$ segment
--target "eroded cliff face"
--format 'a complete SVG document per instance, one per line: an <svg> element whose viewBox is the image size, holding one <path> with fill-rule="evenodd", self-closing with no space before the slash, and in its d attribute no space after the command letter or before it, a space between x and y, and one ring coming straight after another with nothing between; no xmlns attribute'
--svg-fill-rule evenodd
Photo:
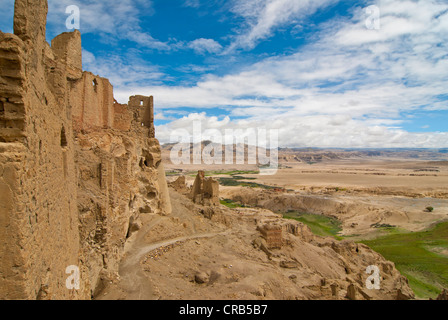
<svg viewBox="0 0 448 320"><path fill-rule="evenodd" d="M46 17L48 9L47 1L35 0L17 0L15 4L14 35L0 33L0 292L0 299L89 299L102 281L108 281L116 276L126 237L139 228L139 216L146 213L170 214L171 206L166 184L159 143L155 138L152 97L138 96L131 97L127 105L118 104L113 97L113 88L108 80L82 71L81 34L77 31L62 34L53 39L50 46L45 40ZM69 276L65 271L71 265L80 269L80 286L79 290L67 288L66 281Z"/></svg>

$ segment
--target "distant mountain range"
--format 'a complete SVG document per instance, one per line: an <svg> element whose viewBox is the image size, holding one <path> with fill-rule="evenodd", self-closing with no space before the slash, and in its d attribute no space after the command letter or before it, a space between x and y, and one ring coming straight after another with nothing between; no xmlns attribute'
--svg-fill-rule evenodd
<svg viewBox="0 0 448 320"><path fill-rule="evenodd" d="M278 152L280 164L293 163L315 163L334 160L371 158L384 159L406 159L436 161L448 161L448 149L429 149L407 148L381 148L377 149L363 148L279 148ZM190 144L189 146L191 157L195 150L202 150L207 146L218 151L221 146L224 157L226 147L209 141L203 141L202 143ZM234 158L240 153L238 147L243 148L246 161L249 148L247 144L233 145ZM169 153L176 144L171 143L162 145L162 149L165 154L165 158L169 158ZM267 152L262 148L257 148L258 152Z"/></svg>

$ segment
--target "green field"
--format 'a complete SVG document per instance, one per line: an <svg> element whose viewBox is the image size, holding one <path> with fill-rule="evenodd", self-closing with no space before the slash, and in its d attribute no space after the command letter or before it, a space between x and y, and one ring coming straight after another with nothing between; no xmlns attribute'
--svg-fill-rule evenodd
<svg viewBox="0 0 448 320"><path fill-rule="evenodd" d="M357 242L364 243L387 259L395 263L396 267L407 279L417 298L427 299L436 298L443 288L448 288L448 222L442 222L430 230L419 232L409 232L391 225L381 224L371 226L378 229L377 238L373 240L362 240L361 235L352 236ZM293 211L283 214L284 218L297 220L308 226L314 234L325 237L329 236L339 240L347 238L340 235L341 229L341 223L338 219L326 216ZM269 189L275 189L273 187L245 181L241 181L243 177L233 175L242 173L232 172L231 177L219 179L221 185L230 186L242 186ZM234 209L240 205L225 201L224 205Z"/></svg>
<svg viewBox="0 0 448 320"><path fill-rule="evenodd" d="M374 240L360 240L359 242L366 244L372 249L384 256L388 260L394 262L397 268L402 274L408 278L411 287L418 298L426 299L431 298L436 298L443 288L448 288L448 222L444 222L429 230L420 232L409 232L389 226L377 226L387 234L380 237ZM284 218L297 220L309 226L313 233L320 236L330 236L340 240L345 238L339 235L341 229L341 224L339 220L327 216L295 212L289 212L284 214Z"/></svg>
<svg viewBox="0 0 448 320"><path fill-rule="evenodd" d="M170 171L166 171L165 174L167 176L179 176L182 175L178 172Z"/></svg>
<svg viewBox="0 0 448 320"><path fill-rule="evenodd" d="M243 177L241 176L233 176L230 178L218 178L220 185L225 186L238 186L254 188L271 189L275 189L277 188L271 186L255 183L254 182L240 181L241 180L251 180L253 179Z"/></svg>
<svg viewBox="0 0 448 320"><path fill-rule="evenodd" d="M448 222L444 222L427 231L401 234L393 234L373 240L365 241L360 241L384 256L388 260L393 261L400 272L408 278L410 285L417 297L422 298L435 298L441 291L443 287L448 288Z"/></svg>
<svg viewBox="0 0 448 320"><path fill-rule="evenodd" d="M334 237L335 239L342 240L342 238L337 234L342 230L341 226L341 222L337 219L330 217L322 215L311 214L307 213L301 213L292 211L283 215L284 218L289 219L293 219L299 221L303 223L309 227L313 233L319 236L330 237Z"/></svg>

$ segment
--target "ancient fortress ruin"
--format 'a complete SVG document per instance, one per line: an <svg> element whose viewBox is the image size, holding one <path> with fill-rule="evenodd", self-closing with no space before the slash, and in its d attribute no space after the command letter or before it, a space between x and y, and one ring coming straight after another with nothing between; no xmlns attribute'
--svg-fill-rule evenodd
<svg viewBox="0 0 448 320"><path fill-rule="evenodd" d="M187 298L217 297L222 289L228 299L238 292L249 298L340 299L412 299L414 295L407 282L394 265L365 245L315 236L308 227L298 221L286 220L266 208L228 208L219 204L219 183L199 172L192 187L187 186L185 175L172 182L169 195L163 164L160 145L154 134L154 98L145 96L130 96L128 104L119 104L114 99L112 85L108 80L82 70L81 34L77 31L64 33L47 43L46 36L47 0L15 0L14 34L0 33L0 299L89 299L98 297L108 285L116 290L117 297L143 293L133 288L155 267L153 277L162 281L148 297L156 299L171 296L178 284L184 287L178 293ZM382 275L382 291L367 291L364 287L366 266L378 265ZM168 260L152 260L151 253L134 246L141 234L141 246L159 239L175 241L156 248L155 253L163 252ZM128 262L131 277L118 277L119 265L124 255L125 243ZM121 291L120 281L126 278L132 285L132 292ZM149 233L147 228L152 218L159 224ZM219 290L207 285L211 282L221 286ZM192 241L177 241L180 235ZM141 227L141 232L127 241ZM174 201L172 213L170 195Z"/></svg>
<svg viewBox="0 0 448 320"><path fill-rule="evenodd" d="M201 170L196 177L192 188L190 196L195 203L204 205L209 206L215 206L220 204L219 199L219 182L211 178L205 178L205 172Z"/></svg>
<svg viewBox="0 0 448 320"><path fill-rule="evenodd" d="M90 299L101 282L115 277L126 240L138 223L139 215L147 213L169 214L171 209L159 143L155 138L152 97L132 96L127 105L117 103L113 96L113 88L108 80L82 70L81 36L78 31L60 34L48 44L46 38L47 0L17 0L15 4L14 34L0 33L0 299ZM80 272L79 290L66 288L68 266L76 266Z"/></svg>

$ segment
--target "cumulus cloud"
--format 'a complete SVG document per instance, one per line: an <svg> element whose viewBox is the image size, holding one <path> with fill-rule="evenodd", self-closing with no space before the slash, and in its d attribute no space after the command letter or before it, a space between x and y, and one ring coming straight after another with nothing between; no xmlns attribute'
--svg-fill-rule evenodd
<svg viewBox="0 0 448 320"><path fill-rule="evenodd" d="M216 117L209 117L204 113L199 114L191 114L162 126L157 127L157 137L163 143L180 141L176 134L176 130L181 129L188 131L190 141L198 142L193 139L193 124L199 122L203 134L209 129L217 129L224 135L226 129L243 130L253 129L257 134L262 129L266 129L268 140L273 129L279 133L279 144L284 147L321 147L362 148L366 147L377 148L401 148L405 147L414 148L436 148L447 145L448 133L410 133L400 129L389 128L383 125L372 125L363 121L335 116L324 115L295 118L291 117L286 114L273 120L267 121L252 119L237 120L231 121L229 117L220 120Z"/></svg>
<svg viewBox="0 0 448 320"><path fill-rule="evenodd" d="M290 54L265 58L238 71L220 76L209 74L192 86L167 86L162 83L169 78L161 70L129 52L124 56L113 53L99 57L87 51L83 52L85 69L109 78L115 87L115 95L118 101L125 103L132 94L155 95L157 119L172 121L156 129L160 141L167 142L173 129L180 128L190 129L193 121L203 121L203 128L263 128L279 130L280 146L360 147L448 147L448 133L411 133L404 130L405 113L447 110L446 91L448 84L448 42L448 5L445 1L429 0L414 1L402 0L382 0L380 4L381 16L381 30L368 30L365 25L366 13L363 7L354 8L352 17L331 19L318 27L307 45ZM244 26L233 40L234 48L253 48L257 43L273 34L278 27L297 22L333 1L254 0L236 1L232 2L232 12L245 19ZM100 32L107 34L118 29L123 37L132 31L133 41L164 50L164 44L138 29L140 15L135 11L138 3L144 3L150 11L152 2L144 0L136 2L128 0L116 3L117 9L109 8L110 3L87 2L81 23L86 32ZM213 39L201 38L181 45L200 53L222 53L225 49ZM52 24L65 24L65 6L74 1L62 0L50 2L53 8L49 18ZM185 108L209 110L216 107L223 111L223 117L209 116L205 113L188 113ZM62 16L50 16L63 9ZM198 67L190 64L189 69Z"/></svg>
<svg viewBox="0 0 448 320"><path fill-rule="evenodd" d="M206 76L194 86L188 87L149 86L144 89L157 96L157 108L189 107L194 108L217 108L227 110L231 118L244 118L244 123L239 120L229 121L228 126L275 126L281 130L280 145L338 146L351 147L444 147L448 145L447 133L408 133L402 127L405 119L403 113L419 111L448 110L446 99L446 88L448 84L448 44L443 39L448 39L448 27L446 20L448 5L440 1L402 1L382 0L381 5L381 30L368 30L365 25L366 14L362 7L355 9L351 19L334 19L323 25L314 42L289 55L267 58L248 67L243 71L219 77L212 75ZM159 128L160 139L164 139L173 126L185 125L192 120L188 117ZM136 89L118 91L123 96ZM254 12L261 12L265 9L255 7Z"/></svg>

